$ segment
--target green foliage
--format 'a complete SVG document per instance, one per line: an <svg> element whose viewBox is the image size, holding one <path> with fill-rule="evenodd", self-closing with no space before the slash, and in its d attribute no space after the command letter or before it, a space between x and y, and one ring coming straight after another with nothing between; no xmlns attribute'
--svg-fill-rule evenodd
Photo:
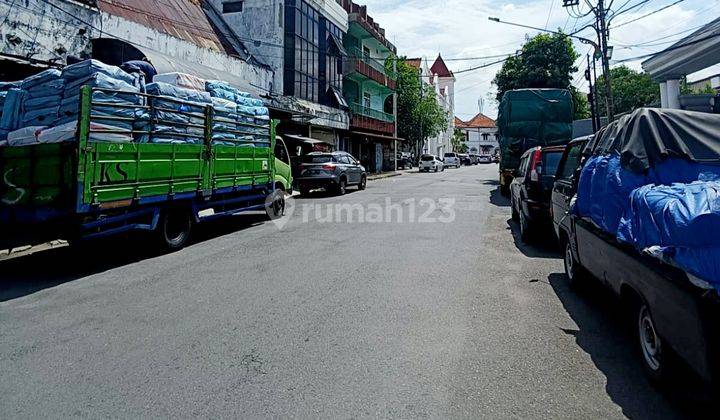
<svg viewBox="0 0 720 420"><path fill-rule="evenodd" d="M571 83L571 75L578 70L573 64L579 56L571 41L567 36L559 34L540 34L527 40L523 46L520 54L509 58L498 72L493 81L498 90L497 99L501 99L503 94L508 90L526 88L567 88Z"/></svg>
<svg viewBox="0 0 720 420"><path fill-rule="evenodd" d="M660 102L660 91L658 83L654 82L648 74L644 72L640 73L625 66L618 66L610 70L611 83L615 115L631 112L637 108ZM606 117L605 82L604 76L600 76L597 81L597 88L596 86L599 113Z"/></svg>
<svg viewBox="0 0 720 420"><path fill-rule="evenodd" d="M404 58L397 60L398 126L398 135L410 142L419 154L420 147L427 138L437 136L447 125L449 116L438 103L433 89L426 86L422 86L417 69L406 62ZM386 66L392 67L392 60L388 60Z"/></svg>
<svg viewBox="0 0 720 420"><path fill-rule="evenodd" d="M466 138L461 129L455 128L453 137L451 139L452 151L459 153L467 153L468 149L467 143L465 142Z"/></svg>
<svg viewBox="0 0 720 420"><path fill-rule="evenodd" d="M713 89L709 82L701 88L693 88L688 85L686 76L681 81L681 95L692 95L713 94L717 94L717 91Z"/></svg>
<svg viewBox="0 0 720 420"><path fill-rule="evenodd" d="M588 99L586 94L580 91L572 85L570 89L572 95L574 107L574 120L586 119L591 117L591 113Z"/></svg>

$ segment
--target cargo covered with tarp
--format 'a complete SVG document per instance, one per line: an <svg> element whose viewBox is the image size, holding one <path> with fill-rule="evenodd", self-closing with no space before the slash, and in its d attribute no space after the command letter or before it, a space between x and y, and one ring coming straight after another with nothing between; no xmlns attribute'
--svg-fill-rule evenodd
<svg viewBox="0 0 720 420"><path fill-rule="evenodd" d="M497 123L499 140L502 158L501 163L501 169L515 169L518 165L520 156L528 149L538 146L556 145L568 143L572 137L573 109L572 94L566 89L519 89L507 91L500 102Z"/></svg>
<svg viewBox="0 0 720 420"><path fill-rule="evenodd" d="M602 129L591 145L592 154L584 164L578 183L577 196L573 212L590 220L599 228L613 236L620 242L631 244L639 251L655 255L712 284L720 290L720 272L714 264L707 264L697 258L704 258L720 249L720 208L720 115L661 109L640 109Z"/></svg>

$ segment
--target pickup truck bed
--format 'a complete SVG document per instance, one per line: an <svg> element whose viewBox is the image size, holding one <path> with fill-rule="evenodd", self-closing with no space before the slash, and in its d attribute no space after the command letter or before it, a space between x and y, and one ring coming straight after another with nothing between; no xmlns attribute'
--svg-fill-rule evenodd
<svg viewBox="0 0 720 420"><path fill-rule="evenodd" d="M634 248L619 243L588 220L572 216L568 237L576 259L581 267L613 290L620 298L626 309L637 310L644 301L649 308L658 334L676 354L705 379L711 382L718 381L718 363L720 359L720 301L717 290L702 288L692 283L684 272L649 256L640 255Z"/></svg>

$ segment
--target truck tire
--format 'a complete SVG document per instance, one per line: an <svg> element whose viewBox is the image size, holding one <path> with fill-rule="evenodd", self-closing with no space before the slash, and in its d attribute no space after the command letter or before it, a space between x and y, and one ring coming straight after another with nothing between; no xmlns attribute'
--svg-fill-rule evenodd
<svg viewBox="0 0 720 420"><path fill-rule="evenodd" d="M656 325L651 313L649 305L644 301L639 301L636 307L635 315L636 333L636 337L639 348L641 362L646 373L653 384L661 386L665 385L670 376L672 361L672 357L671 350L665 341L661 338L657 332Z"/></svg>
<svg viewBox="0 0 720 420"><path fill-rule="evenodd" d="M269 195L267 200L265 208L267 217L271 220L274 220L283 217L285 213L285 195L283 190L277 189Z"/></svg>
<svg viewBox="0 0 720 420"><path fill-rule="evenodd" d="M162 211L156 230L156 234L159 244L163 249L171 252L183 248L189 240L193 224L190 211L177 209L168 209Z"/></svg>
<svg viewBox="0 0 720 420"><path fill-rule="evenodd" d="M566 239L562 241L564 254L564 267L569 286L576 289L583 284L586 274L585 270L575 258L573 253L571 243Z"/></svg>

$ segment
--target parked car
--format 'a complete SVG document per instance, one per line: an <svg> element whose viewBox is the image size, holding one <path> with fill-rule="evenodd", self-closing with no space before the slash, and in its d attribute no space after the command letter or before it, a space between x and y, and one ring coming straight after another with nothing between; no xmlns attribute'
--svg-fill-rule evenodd
<svg viewBox="0 0 720 420"><path fill-rule="evenodd" d="M478 163L492 163L493 161L490 155L479 155L478 158Z"/></svg>
<svg viewBox="0 0 720 420"><path fill-rule="evenodd" d="M459 157L462 165L464 165L468 166L472 165L472 161L470 155L468 154L458 154Z"/></svg>
<svg viewBox="0 0 720 420"><path fill-rule="evenodd" d="M449 152L444 154L444 157L442 161L443 161L444 167L454 166L456 168L460 168L461 164L461 160L459 154L453 152Z"/></svg>
<svg viewBox="0 0 720 420"><path fill-rule="evenodd" d="M512 218L519 223L522 242L528 243L532 238L532 234L538 229L550 224L552 220L551 211L551 195L556 172L558 165L566 146L559 146L537 147L530 149L521 156L519 167L515 172L513 180L510 185Z"/></svg>
<svg viewBox="0 0 720 420"><path fill-rule="evenodd" d="M717 386L720 376L720 295L691 281L688 273L652 257L642 254L630 245L622 244L588 220L569 212L571 200L576 193L579 176L588 139L571 141L558 166L557 179L552 193L554 222L564 256L565 271L570 284L574 289L591 278L595 278L609 288L619 299L617 309L623 314L633 333L639 360L652 382L660 382L672 376L674 368L687 366L699 374L701 378Z"/></svg>
<svg viewBox="0 0 720 420"><path fill-rule="evenodd" d="M299 176L296 181L301 194L306 195L313 189L323 188L334 192L339 195L344 195L348 186L357 186L359 190L365 190L367 179L367 173L364 167L352 156L345 152L339 151L337 152L313 152L302 156Z"/></svg>
<svg viewBox="0 0 720 420"><path fill-rule="evenodd" d="M479 157L480 156L474 153L469 154L472 166L473 165L477 165L478 163Z"/></svg>
<svg viewBox="0 0 720 420"><path fill-rule="evenodd" d="M444 171L445 166L443 162L435 155L426 154L421 156L419 163L419 171L421 172L425 171L426 172L435 171L433 172Z"/></svg>
<svg viewBox="0 0 720 420"><path fill-rule="evenodd" d="M500 161L500 155L497 153L492 156L492 162L495 163L499 163Z"/></svg>
<svg viewBox="0 0 720 420"><path fill-rule="evenodd" d="M397 155L397 168L400 169L412 169L413 165L412 158L411 154L406 152L398 152Z"/></svg>

